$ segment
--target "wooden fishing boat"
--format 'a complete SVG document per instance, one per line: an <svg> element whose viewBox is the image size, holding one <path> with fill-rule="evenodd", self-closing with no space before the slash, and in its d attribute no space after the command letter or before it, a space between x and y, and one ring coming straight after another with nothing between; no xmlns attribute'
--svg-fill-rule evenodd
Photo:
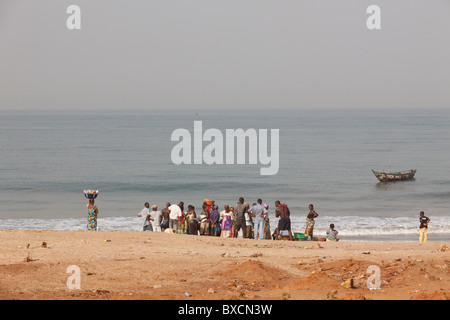
<svg viewBox="0 0 450 320"><path fill-rule="evenodd" d="M372 169L373 174L377 177L380 182L384 182L399 181L408 180L413 178L416 172L416 169L406 170L408 171L396 172L385 172L384 170L380 172L377 172Z"/></svg>

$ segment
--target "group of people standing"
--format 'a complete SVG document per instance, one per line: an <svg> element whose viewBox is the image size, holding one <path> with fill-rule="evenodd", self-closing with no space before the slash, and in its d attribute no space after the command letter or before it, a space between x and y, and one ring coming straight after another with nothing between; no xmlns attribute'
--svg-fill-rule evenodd
<svg viewBox="0 0 450 320"><path fill-rule="evenodd" d="M143 231L152 231L161 232L162 230L160 221L162 213L158 210L156 205L152 205L151 209L150 211L150 206L148 202L146 202L143 209L138 213L138 217L141 217L143 220Z"/></svg>
<svg viewBox="0 0 450 320"><path fill-rule="evenodd" d="M229 237L237 237L241 229L243 238L266 239L278 239L281 231L287 231L290 241L292 237L290 215L290 211L287 205L275 200L275 217L280 219L277 227L272 235L270 231L269 216L268 212L269 206L260 199L250 207L242 196L234 207L225 204L223 211L219 212L218 207L213 201L204 199L201 214L197 216L194 206L189 205L188 210L184 212L184 202L172 205L168 202L163 210L159 211L157 205L152 205L151 210L148 202L144 203L144 207L137 216L143 218L143 231L150 231L163 232L167 229L171 229L176 233L198 235ZM96 231L98 211L94 199L90 199L87 205L88 217L86 230ZM318 215L314 208L313 204L310 204L306 222L305 234L312 240L315 221ZM421 210L420 215L420 244L427 242L427 235L429 219ZM338 232L335 228L334 224L330 224L326 240L338 241Z"/></svg>
<svg viewBox="0 0 450 320"><path fill-rule="evenodd" d="M219 209L213 200L204 199L200 216L197 215L194 206L188 205L187 211L184 210L184 203L180 202L176 204L167 203L165 208L159 212L157 205L150 205L147 201L144 205L144 207L137 215L143 219L143 231L148 231L163 232L170 228L174 233L184 234L200 235L211 236L218 236L226 238L237 237L240 230L242 230L242 238L265 239L278 239L281 231L287 232L291 241L292 239L291 225L290 218L290 211L287 205L279 200L275 201L275 217L280 218L278 225L273 234L271 234L269 216L269 205L260 199L250 207L249 204L244 202L244 198L241 196L235 206L225 205L223 211L219 212ZM87 230L97 230L97 221L98 209L94 202L94 199L90 199L87 206L88 212L88 219ZM309 207L310 211L307 217L305 233L312 239L314 226L314 219L318 216L312 204ZM337 231L333 230L332 234L335 238Z"/></svg>
<svg viewBox="0 0 450 320"><path fill-rule="evenodd" d="M225 205L222 211L219 211L219 207L211 200L205 199L202 206L202 210L198 216L194 206L188 204L187 211L185 211L183 201L176 204L167 203L165 208L159 211L155 204L150 211L149 203L145 203L145 207L137 215L143 219L143 231L165 231L169 228L173 233L211 236L230 237L237 237L241 230L243 238L266 239L271 239L268 209L268 204L263 204L260 198L250 208L249 204L244 202L244 198L241 197L235 206Z"/></svg>
<svg viewBox="0 0 450 320"><path fill-rule="evenodd" d="M236 238L242 229L242 238L263 239L278 239L282 231L286 232L290 240L293 239L291 230L290 211L287 205L279 200L275 201L275 217L280 219L277 227L272 235L270 228L269 213L269 205L260 199L251 205L245 202L244 198L241 196L235 206L225 205L221 212L213 200L204 199L201 213L197 214L194 206L188 204L187 211L185 211L183 201L176 204L167 203L165 208L159 211L155 204L150 208L149 203L145 203L145 208L137 215L143 219L143 231L168 231L180 234L186 234L221 237L228 238ZM312 240L314 225L314 220L318 215L311 204L309 207L310 211L307 218L307 224L305 232Z"/></svg>

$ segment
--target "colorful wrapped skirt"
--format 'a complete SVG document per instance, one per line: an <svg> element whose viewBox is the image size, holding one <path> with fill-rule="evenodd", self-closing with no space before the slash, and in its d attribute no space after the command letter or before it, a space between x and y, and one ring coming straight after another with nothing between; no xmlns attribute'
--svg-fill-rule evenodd
<svg viewBox="0 0 450 320"><path fill-rule="evenodd" d="M188 217L184 214L186 213L182 213L182 215L178 217L178 228L177 233L180 234L186 234L188 229L189 224Z"/></svg>
<svg viewBox="0 0 450 320"><path fill-rule="evenodd" d="M311 238L313 234L313 232L315 221L312 219L306 218L306 227L305 234L309 235Z"/></svg>
<svg viewBox="0 0 450 320"><path fill-rule="evenodd" d="M262 239L269 239L269 240L271 239L270 226L269 220L270 219L266 218L264 220L264 238Z"/></svg>
<svg viewBox="0 0 450 320"><path fill-rule="evenodd" d="M233 221L231 216L229 215L224 215L222 222L221 229L221 237L232 237L232 233Z"/></svg>
<svg viewBox="0 0 450 320"><path fill-rule="evenodd" d="M88 207L88 214L87 225L86 230L93 231L97 231L97 220L98 210L97 206L94 206L94 207L90 209Z"/></svg>

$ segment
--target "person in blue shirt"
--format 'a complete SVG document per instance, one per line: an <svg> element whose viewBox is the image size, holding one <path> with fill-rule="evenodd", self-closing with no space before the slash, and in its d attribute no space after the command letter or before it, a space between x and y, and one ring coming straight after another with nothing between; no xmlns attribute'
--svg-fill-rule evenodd
<svg viewBox="0 0 450 320"><path fill-rule="evenodd" d="M256 204L254 205L248 210L251 214L253 218L254 226L254 239L264 239L264 226L265 222L264 217L264 208L262 204L262 199L258 199Z"/></svg>

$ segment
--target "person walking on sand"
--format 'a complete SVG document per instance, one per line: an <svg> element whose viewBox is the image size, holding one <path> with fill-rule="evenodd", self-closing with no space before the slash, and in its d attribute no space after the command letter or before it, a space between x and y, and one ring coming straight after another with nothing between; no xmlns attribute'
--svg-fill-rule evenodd
<svg viewBox="0 0 450 320"><path fill-rule="evenodd" d="M158 210L157 209L157 205L153 205L152 207L152 211L150 213L151 218L153 221L152 220L153 231L157 232L161 232L161 217L162 215L160 211Z"/></svg>
<svg viewBox="0 0 450 320"><path fill-rule="evenodd" d="M152 225L150 221L152 219L148 220L149 215L150 216L149 204L147 201L144 205L144 208L138 213L138 217L141 217L143 220L143 231L153 231Z"/></svg>
<svg viewBox="0 0 450 320"><path fill-rule="evenodd" d="M169 213L170 213L168 208L169 208L171 204L169 202L165 205L167 206L161 211L162 218L161 225L161 231L164 232L164 230L169 228L169 218L170 220Z"/></svg>
<svg viewBox="0 0 450 320"><path fill-rule="evenodd" d="M88 220L86 230L93 231L97 231L97 223L98 209L95 203L94 199L89 199L89 203L87 204L88 214Z"/></svg>
<svg viewBox="0 0 450 320"><path fill-rule="evenodd" d="M287 205L288 204L282 203L278 200L274 202L276 207L275 216L277 219L279 216L280 220L278 222L278 226L274 233L275 235L275 239L279 239L278 238L280 231L288 231L289 235L289 240L292 240L291 224L290 217L290 211Z"/></svg>
<svg viewBox="0 0 450 320"><path fill-rule="evenodd" d="M424 215L424 211L421 211L419 221L420 221L419 232L419 242L421 246L422 244L423 243L427 243L427 234L428 224L430 221L430 219Z"/></svg>
<svg viewBox="0 0 450 320"><path fill-rule="evenodd" d="M258 199L256 204L252 206L249 210L249 211L252 215L254 224L254 238L255 240L264 238L264 208L262 204L262 200Z"/></svg>
<svg viewBox="0 0 450 320"><path fill-rule="evenodd" d="M309 207L310 212L309 213L307 216L306 221L306 227L305 234L307 234L310 238L310 240L313 240L313 232L315 221L314 219L319 215L314 211L314 207L313 204L310 204Z"/></svg>

